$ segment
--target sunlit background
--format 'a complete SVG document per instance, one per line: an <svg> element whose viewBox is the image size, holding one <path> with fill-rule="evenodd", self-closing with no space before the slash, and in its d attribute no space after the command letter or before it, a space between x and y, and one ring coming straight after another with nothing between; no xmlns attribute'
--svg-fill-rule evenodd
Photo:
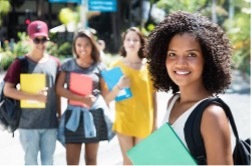
<svg viewBox="0 0 252 166"><path fill-rule="evenodd" d="M62 59L72 55L71 50L71 42L73 37L73 33L79 28L89 28L95 35L97 39L105 40L106 45L105 52L109 55L116 55L121 45L121 33L127 28L131 26L135 26L140 28L147 35L158 23L164 19L165 15L173 11L182 10L201 13L209 18L223 27L228 34L234 48L233 61L234 67L250 75L250 0L8 0L0 0L0 51L2 59L2 67L6 70L13 59L17 56L23 55L27 50L26 35L26 27L32 21L38 19L43 20L48 23L50 30L50 41L48 49L49 53Z"/></svg>

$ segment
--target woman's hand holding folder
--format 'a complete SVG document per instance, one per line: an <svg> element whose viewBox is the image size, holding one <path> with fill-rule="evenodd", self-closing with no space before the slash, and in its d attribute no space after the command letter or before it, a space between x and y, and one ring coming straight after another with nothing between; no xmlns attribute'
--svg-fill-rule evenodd
<svg viewBox="0 0 252 166"><path fill-rule="evenodd" d="M82 95L82 98L81 102L83 102L84 106L90 108L91 108L95 101L96 101L96 97L95 96L90 94L91 95L87 95L83 97Z"/></svg>
<svg viewBox="0 0 252 166"><path fill-rule="evenodd" d="M120 90L125 88L129 88L130 86L130 78L126 76L122 76L119 80L117 84L117 86Z"/></svg>

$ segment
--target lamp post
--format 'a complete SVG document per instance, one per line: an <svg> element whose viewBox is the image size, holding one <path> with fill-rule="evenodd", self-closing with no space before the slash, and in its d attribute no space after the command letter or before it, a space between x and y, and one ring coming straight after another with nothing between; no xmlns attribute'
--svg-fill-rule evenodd
<svg viewBox="0 0 252 166"><path fill-rule="evenodd" d="M81 0L80 11L80 25L81 23L80 27L84 29L86 29L88 26L87 14L88 10L88 0Z"/></svg>

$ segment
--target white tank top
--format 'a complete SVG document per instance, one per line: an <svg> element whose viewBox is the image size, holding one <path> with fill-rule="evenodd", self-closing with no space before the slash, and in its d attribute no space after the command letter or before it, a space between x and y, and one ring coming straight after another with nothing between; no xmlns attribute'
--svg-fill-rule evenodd
<svg viewBox="0 0 252 166"><path fill-rule="evenodd" d="M178 136L187 148L188 148L187 144L185 140L184 129L185 124L188 118L196 106L199 106L197 105L201 103L200 102L206 99L208 98L206 98L201 100L196 103L186 111L179 117L177 118L175 122L171 125ZM180 96L180 94L176 94L172 99L166 111L162 125L163 124L169 122L168 120L169 120L170 113L172 109L173 108L175 103ZM232 148L234 151L235 142L235 138L233 134L232 133L231 140L232 144ZM231 125L230 126L231 128Z"/></svg>

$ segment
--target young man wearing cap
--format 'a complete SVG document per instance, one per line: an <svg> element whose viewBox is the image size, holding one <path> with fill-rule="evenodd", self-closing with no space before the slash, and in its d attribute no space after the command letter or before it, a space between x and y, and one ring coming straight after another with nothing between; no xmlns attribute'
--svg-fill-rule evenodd
<svg viewBox="0 0 252 166"><path fill-rule="evenodd" d="M26 61L26 73L32 74L35 73L42 73L46 75L46 88L35 94L28 93L17 89L16 85L20 83L20 75L24 64L21 65L21 59L19 58L14 61L9 68L4 78L5 83L4 94L9 97L19 100L25 99L26 100L35 100L46 103L44 108L22 108L22 112L19 127L20 141L25 153L25 165L38 165L37 157L40 151L41 165L53 165L53 156L55 149L57 139L56 135L58 123L57 112L60 117L60 101L55 92L55 84L58 73L58 69L60 65L60 61L56 58L45 53L47 41L49 40L48 35L48 28L46 23L42 21L33 21L28 25L27 30L31 47L31 49L24 57Z"/></svg>

